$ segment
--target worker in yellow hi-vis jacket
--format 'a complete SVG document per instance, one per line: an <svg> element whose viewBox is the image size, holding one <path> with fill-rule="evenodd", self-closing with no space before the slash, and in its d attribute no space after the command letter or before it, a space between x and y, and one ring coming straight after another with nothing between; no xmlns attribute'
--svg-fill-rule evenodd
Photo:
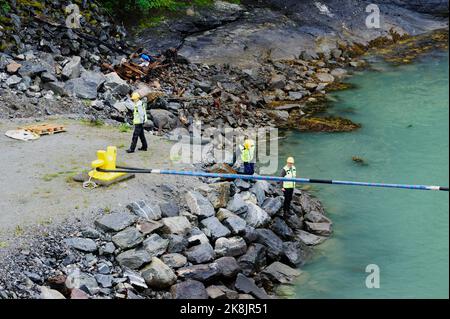
<svg viewBox="0 0 450 319"><path fill-rule="evenodd" d="M285 215L287 213L288 213L291 207L291 203L295 186L295 182L287 181L282 183L282 188L284 195L284 204L283 206ZM288 157L286 163L281 172L281 177L292 178L296 178L296 168L294 165L295 162L293 157Z"/></svg>
<svg viewBox="0 0 450 319"><path fill-rule="evenodd" d="M132 141L130 148L125 152L130 153L134 153L137 143L138 139L140 138L142 145L142 147L138 149L142 151L147 151L148 145L145 136L144 129L144 125L147 120L147 116L145 104L141 99L140 95L137 92L133 93L131 98L134 104L133 119L134 130L133 134Z"/></svg>

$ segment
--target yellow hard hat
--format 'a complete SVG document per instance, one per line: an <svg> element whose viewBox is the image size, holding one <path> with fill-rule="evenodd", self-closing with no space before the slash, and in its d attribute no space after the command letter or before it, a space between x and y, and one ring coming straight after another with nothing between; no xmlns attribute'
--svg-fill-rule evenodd
<svg viewBox="0 0 450 319"><path fill-rule="evenodd" d="M289 163L294 164L295 162L293 157L288 157L286 162Z"/></svg>
<svg viewBox="0 0 450 319"><path fill-rule="evenodd" d="M251 149L249 148L253 145L252 144L251 140L248 139L244 141L244 147L247 149Z"/></svg>
<svg viewBox="0 0 450 319"><path fill-rule="evenodd" d="M140 98L140 94L136 92L134 92L131 97L132 100L135 101L139 100Z"/></svg>

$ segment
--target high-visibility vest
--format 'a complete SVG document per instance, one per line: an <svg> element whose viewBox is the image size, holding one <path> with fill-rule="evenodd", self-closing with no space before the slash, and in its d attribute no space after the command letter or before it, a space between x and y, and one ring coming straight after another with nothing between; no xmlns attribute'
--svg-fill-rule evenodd
<svg viewBox="0 0 450 319"><path fill-rule="evenodd" d="M287 165L283 168L287 174L283 177L288 178L296 178L296 170L295 166L292 166L290 169ZM295 188L295 182L287 181L288 182L283 182L283 188Z"/></svg>
<svg viewBox="0 0 450 319"><path fill-rule="evenodd" d="M141 124L147 122L147 115L145 105L142 101L137 101L139 102L134 103L133 122L134 125ZM144 114L144 118L142 119L139 109L141 107Z"/></svg>
<svg viewBox="0 0 450 319"><path fill-rule="evenodd" d="M250 149L246 149L243 145L240 146L241 154L241 160L246 163L248 163L252 161L254 157L255 151L255 147L253 143L252 142L252 147L251 145Z"/></svg>

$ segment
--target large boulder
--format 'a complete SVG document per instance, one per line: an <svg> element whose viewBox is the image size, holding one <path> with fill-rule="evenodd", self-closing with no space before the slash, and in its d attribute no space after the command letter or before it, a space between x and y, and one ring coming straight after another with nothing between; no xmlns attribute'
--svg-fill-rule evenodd
<svg viewBox="0 0 450 319"><path fill-rule="evenodd" d="M153 122L157 128L164 128L171 129L175 127L177 123L177 118L174 114L169 111L162 109L151 109L150 111L150 115Z"/></svg>
<svg viewBox="0 0 450 319"><path fill-rule="evenodd" d="M267 248L263 245L256 243L249 245L247 252L238 259L238 262L241 268L243 273L248 276L252 275L256 272L260 270L266 263L266 254Z"/></svg>
<svg viewBox="0 0 450 319"><path fill-rule="evenodd" d="M238 194L240 193L234 195L227 205L226 209L236 214L241 215L248 211L246 210L248 209L247 204L244 200L241 194Z"/></svg>
<svg viewBox="0 0 450 319"><path fill-rule="evenodd" d="M178 206L176 202L172 201L167 201L169 202L164 202L159 205L162 215L162 217L173 217L178 216L180 211Z"/></svg>
<svg viewBox="0 0 450 319"><path fill-rule="evenodd" d="M271 219L269 215L262 209L258 206L248 201L247 206L247 212L245 216L245 219L248 225L249 225L256 228L261 227L267 225L270 221Z"/></svg>
<svg viewBox="0 0 450 319"><path fill-rule="evenodd" d="M305 215L304 217L306 221L314 223L330 223L331 225L331 220L321 213L316 211L311 211L306 214Z"/></svg>
<svg viewBox="0 0 450 319"><path fill-rule="evenodd" d="M289 240L293 239L295 235L291 228L288 226L284 220L278 217L275 217L272 222L270 229L281 238L285 240Z"/></svg>
<svg viewBox="0 0 450 319"><path fill-rule="evenodd" d="M158 220L162 217L162 213L159 204L153 202L141 201L137 201L127 205L127 207L131 212L140 217L144 218L148 220Z"/></svg>
<svg viewBox="0 0 450 319"><path fill-rule="evenodd" d="M215 212L214 208L209 200L198 192L196 191L190 191L186 193L185 198L188 206L191 212L192 213L200 218L207 218L213 216L214 216Z"/></svg>
<svg viewBox="0 0 450 319"><path fill-rule="evenodd" d="M40 287L40 299L51 299L49 300L56 299L66 299L59 291L43 286Z"/></svg>
<svg viewBox="0 0 450 319"><path fill-rule="evenodd" d="M304 265L309 258L311 258L312 253L310 248L304 243L298 240L297 241L285 242L283 244L283 252L284 260L290 265L297 267Z"/></svg>
<svg viewBox="0 0 450 319"><path fill-rule="evenodd" d="M204 244L197 245L192 247L187 250L186 251L186 255L188 260L193 263L195 264L199 264L209 262L213 260L215 256L214 250L212 246L208 243L202 243Z"/></svg>
<svg viewBox="0 0 450 319"><path fill-rule="evenodd" d="M200 222L203 227L203 232L209 237L213 240L215 240L221 237L225 237L231 234L230 230L221 223L217 218L213 216L214 217L209 217L205 219L204 219Z"/></svg>
<svg viewBox="0 0 450 319"><path fill-rule="evenodd" d="M133 269L137 269L141 267L143 265L151 261L152 256L150 254L146 249L142 248L138 248L136 249L131 249L123 252L119 254L116 258L117 262L123 267L127 267Z"/></svg>
<svg viewBox="0 0 450 319"><path fill-rule="evenodd" d="M208 295L204 284L198 281L194 280L187 280L174 285L170 289L173 299L208 299Z"/></svg>
<svg viewBox="0 0 450 319"><path fill-rule="evenodd" d="M230 229L232 234L235 235L239 235L244 233L247 225L246 221L242 218L238 216L233 214L234 215L228 217L223 220L223 224Z"/></svg>
<svg viewBox="0 0 450 319"><path fill-rule="evenodd" d="M310 246L317 245L321 244L323 242L328 238L323 236L318 236L302 230L298 230L296 233L296 235L298 238L300 240L305 243L305 244Z"/></svg>
<svg viewBox="0 0 450 319"><path fill-rule="evenodd" d="M238 274L237 277L235 284L235 288L239 291L240 291L246 294L250 294L256 298L261 299L268 299L270 298L264 290L256 285L253 279L249 278L242 274Z"/></svg>
<svg viewBox="0 0 450 319"><path fill-rule="evenodd" d="M212 285L206 288L207 292L208 295L210 299L238 299L239 295L236 291L230 289L223 285Z"/></svg>
<svg viewBox="0 0 450 319"><path fill-rule="evenodd" d="M40 62L30 61L23 61L25 62L21 62L22 67L18 70L18 74L22 77L28 77L33 78L45 72L54 72L54 69L44 63Z"/></svg>
<svg viewBox="0 0 450 319"><path fill-rule="evenodd" d="M181 268L177 270L177 275L182 279L189 279L198 280L202 282L207 282L216 279L220 276L221 272L219 267L217 263L212 263L208 264L202 264L189 266Z"/></svg>
<svg viewBox="0 0 450 319"><path fill-rule="evenodd" d="M129 227L116 234L112 237L112 240L115 245L123 249L127 249L135 247L140 244L143 240L143 235L135 228L137 227Z"/></svg>
<svg viewBox="0 0 450 319"><path fill-rule="evenodd" d="M283 205L283 198L280 196L276 197L272 197L266 198L261 207L261 208L265 211L272 217L276 214L277 214Z"/></svg>
<svg viewBox="0 0 450 319"><path fill-rule="evenodd" d="M165 264L174 269L179 268L185 266L187 262L187 258L184 256L178 253L170 253L162 256L161 259Z"/></svg>
<svg viewBox="0 0 450 319"><path fill-rule="evenodd" d="M305 223L306 225L307 230L312 233L319 236L330 236L332 232L332 224L330 223L314 223L306 221Z"/></svg>
<svg viewBox="0 0 450 319"><path fill-rule="evenodd" d="M283 241L272 231L268 229L256 229L257 237L256 243L257 242L267 247L267 255L270 259L274 260L278 260L280 258L283 251Z"/></svg>
<svg viewBox="0 0 450 319"><path fill-rule="evenodd" d="M240 267L237 261L234 257L228 256L227 256L219 258L215 260L215 262L218 266L220 270L220 274L225 278L230 279L230 278L234 278L240 270Z"/></svg>
<svg viewBox="0 0 450 319"><path fill-rule="evenodd" d="M212 204L215 209L226 207L230 197L230 182L221 182L219 183L213 183L206 186L208 187L200 187L197 189L203 196L207 197Z"/></svg>
<svg viewBox="0 0 450 319"><path fill-rule="evenodd" d="M95 221L95 225L100 229L104 231L111 232L109 231L116 232L123 230L135 222L137 218L129 213L121 212L122 213L112 212L114 213L104 215L99 219Z"/></svg>
<svg viewBox="0 0 450 319"><path fill-rule="evenodd" d="M87 238L70 238L64 240L65 244L70 247L85 252L93 252L97 251L97 245L94 240Z"/></svg>
<svg viewBox="0 0 450 319"><path fill-rule="evenodd" d="M330 83L334 82L335 79L334 76L328 73L317 73L316 76L319 81L325 83Z"/></svg>
<svg viewBox="0 0 450 319"><path fill-rule="evenodd" d="M171 217L163 218L162 220L163 226L164 224L163 231L166 233L171 234L184 235L186 234L190 231L192 227L188 219L184 216L174 216L176 217Z"/></svg>
<svg viewBox="0 0 450 319"><path fill-rule="evenodd" d="M292 284L297 277L300 276L301 272L286 265L277 261L272 263L272 264L268 266L262 271L262 275L266 276L269 280L277 284Z"/></svg>
<svg viewBox="0 0 450 319"><path fill-rule="evenodd" d="M164 239L165 238L169 240L169 244L167 248L167 252L172 253L180 253L184 251L187 247L188 245L188 241L184 236L175 234L171 234L167 235L164 235Z"/></svg>
<svg viewBox="0 0 450 319"><path fill-rule="evenodd" d="M98 292L100 289L95 278L90 274L83 272L82 273L79 269L75 269L69 273L67 277L65 282L65 286L69 289L80 289L92 295Z"/></svg>
<svg viewBox="0 0 450 319"><path fill-rule="evenodd" d="M241 237L235 237L227 238L224 237L217 239L215 243L215 253L219 256L237 256L241 255L245 253L247 249L247 246L245 240Z"/></svg>
<svg viewBox="0 0 450 319"><path fill-rule="evenodd" d="M111 91L116 94L120 96L124 96L128 94L130 91L130 87L126 81L120 78L120 77L116 72L112 72L105 75L104 89L107 91Z"/></svg>
<svg viewBox="0 0 450 319"><path fill-rule="evenodd" d="M167 248L169 244L169 240L161 237L157 234L152 234L143 242L143 246L148 253L152 256L159 256L166 252Z"/></svg>
<svg viewBox="0 0 450 319"><path fill-rule="evenodd" d="M148 286L152 288L159 289L164 289L169 287L175 283L177 279L177 277L171 268L164 264L160 259L156 257L152 257L151 263L145 267L141 270L141 274L145 281Z"/></svg>
<svg viewBox="0 0 450 319"><path fill-rule="evenodd" d="M270 185L269 184L267 181L257 181L250 190L256 196L258 205L260 205L261 206L264 202L266 198L266 193L269 192Z"/></svg>
<svg viewBox="0 0 450 319"><path fill-rule="evenodd" d="M81 70L81 57L77 56L75 56L68 62L67 62L63 69L61 73L62 76L65 80L78 78L80 76Z"/></svg>
<svg viewBox="0 0 450 319"><path fill-rule="evenodd" d="M71 79L65 83L65 87L64 88L66 92L71 95L82 99L87 99L92 100L96 99L97 95L97 86L95 83L86 81L85 79L80 77L80 78Z"/></svg>

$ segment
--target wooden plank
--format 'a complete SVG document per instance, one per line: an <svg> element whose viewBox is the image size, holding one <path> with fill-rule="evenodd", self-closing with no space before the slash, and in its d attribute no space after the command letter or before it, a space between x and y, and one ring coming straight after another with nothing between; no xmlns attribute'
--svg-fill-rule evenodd
<svg viewBox="0 0 450 319"><path fill-rule="evenodd" d="M53 124L49 124L45 123L43 124L30 125L28 126L23 127L19 128L22 129L41 135L48 135L56 133L64 132L66 131L64 126L63 125Z"/></svg>

